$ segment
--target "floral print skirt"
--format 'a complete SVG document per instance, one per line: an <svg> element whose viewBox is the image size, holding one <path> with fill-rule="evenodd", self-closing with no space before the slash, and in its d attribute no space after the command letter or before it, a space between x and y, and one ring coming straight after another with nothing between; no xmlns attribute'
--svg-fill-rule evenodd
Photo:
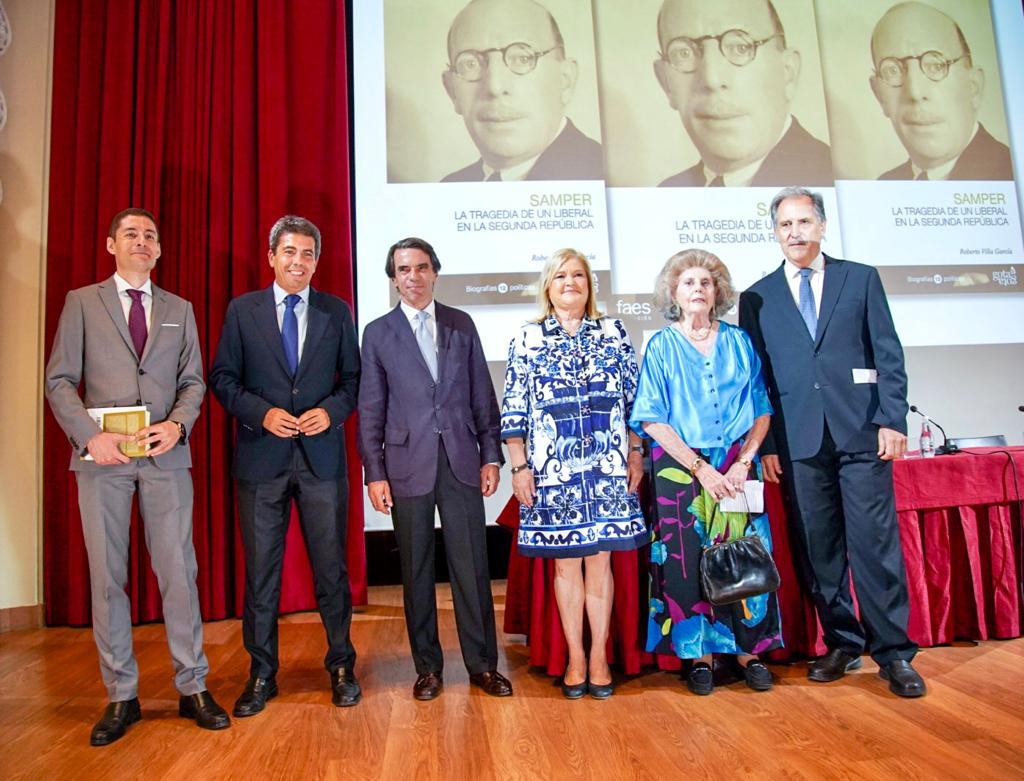
<svg viewBox="0 0 1024 781"><path fill-rule="evenodd" d="M657 444L652 449L655 518L652 531L649 612L645 647L648 652L672 654L684 659L695 659L709 653L740 654L757 654L783 646L777 597L774 593L756 596L731 605L713 606L704 599L700 585L699 564L704 546L753 534L760 537L768 550L773 550L767 514L727 513L715 512L715 501L692 475ZM713 448L700 451L706 461L722 472L739 448Z"/></svg>

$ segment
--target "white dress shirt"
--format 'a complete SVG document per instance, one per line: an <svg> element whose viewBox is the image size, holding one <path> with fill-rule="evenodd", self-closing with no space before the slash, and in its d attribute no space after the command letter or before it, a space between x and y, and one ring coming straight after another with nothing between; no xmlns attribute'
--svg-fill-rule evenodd
<svg viewBox="0 0 1024 781"><path fill-rule="evenodd" d="M435 312L435 303L432 298L430 302L423 310L416 309L410 306L403 300L400 301L400 305L403 312L407 318L414 334L418 330L419 320L418 316L420 311L426 312L428 316L426 322L426 327L432 338L436 348L437 342L437 332Z"/></svg>
<svg viewBox="0 0 1024 781"><path fill-rule="evenodd" d="M301 360L307 330L309 286L296 293L301 299L294 309L298 327L298 359ZM281 330L283 326L283 319L287 306L284 299L289 294L278 285L275 280L273 287L278 328Z"/></svg>
<svg viewBox="0 0 1024 781"><path fill-rule="evenodd" d="M132 303L132 297L128 294L129 290L140 290L143 294L141 298L146 320L147 334L151 329L152 295L152 285L149 277L140 287L135 288L115 272L114 277L119 301L125 318L125 322L128 323L130 310Z"/></svg>
<svg viewBox="0 0 1024 781"><path fill-rule="evenodd" d="M809 267L813 270L809 278L814 300L816 315L820 315L821 302L825 269L825 262L823 254L819 253ZM799 309L799 290L801 282L800 272L801 268L787 259L784 270L789 287L795 303Z"/></svg>

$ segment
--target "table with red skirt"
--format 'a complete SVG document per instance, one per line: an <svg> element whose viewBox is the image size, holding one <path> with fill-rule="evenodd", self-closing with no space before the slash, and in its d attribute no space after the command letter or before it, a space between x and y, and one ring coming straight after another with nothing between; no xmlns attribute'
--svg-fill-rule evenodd
<svg viewBox="0 0 1024 781"><path fill-rule="evenodd" d="M895 498L910 601L908 636L924 648L958 640L1006 639L1022 636L1022 575L1021 492L1024 487L1024 447L1004 448L975 448L952 455L900 460L893 465ZM529 663L556 677L564 673L567 651L553 591L554 566L552 560L520 556L513 540L509 564L503 631L528 636ZM812 602L797 570L785 506L778 485L766 484L765 499L773 539L774 557L782 580L778 595L785 647L767 655L773 662L820 655L826 651ZM671 671L682 667L677 656L646 653L640 638L647 611L647 546L639 551L611 553L615 590L608 652L611 662L626 674L636 674L647 666ZM518 524L518 505L513 497L498 523L514 530Z"/></svg>

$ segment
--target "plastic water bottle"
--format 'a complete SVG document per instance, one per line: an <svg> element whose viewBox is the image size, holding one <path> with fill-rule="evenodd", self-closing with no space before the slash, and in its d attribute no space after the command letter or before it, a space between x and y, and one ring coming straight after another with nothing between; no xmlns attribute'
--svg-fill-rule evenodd
<svg viewBox="0 0 1024 781"><path fill-rule="evenodd" d="M936 455L935 450L930 421L928 417L924 417L922 421L920 436L920 441L919 445L921 456L925 458L932 458Z"/></svg>

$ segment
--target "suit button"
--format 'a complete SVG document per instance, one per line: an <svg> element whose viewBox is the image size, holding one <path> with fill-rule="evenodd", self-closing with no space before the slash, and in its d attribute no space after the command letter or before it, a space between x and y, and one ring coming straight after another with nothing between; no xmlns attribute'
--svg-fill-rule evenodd
<svg viewBox="0 0 1024 781"><path fill-rule="evenodd" d="M441 432L442 431L438 428L436 426L433 430L434 433L436 434L440 434Z"/></svg>
<svg viewBox="0 0 1024 781"><path fill-rule="evenodd" d="M298 395L299 393L299 389L295 388L292 389L292 394L294 395Z"/></svg>
<svg viewBox="0 0 1024 781"><path fill-rule="evenodd" d="M138 374L141 376L146 374L145 370L141 369L139 369Z"/></svg>
<svg viewBox="0 0 1024 781"><path fill-rule="evenodd" d="M820 388L820 384L816 382L815 382L813 387L814 387L815 390L819 390Z"/></svg>

